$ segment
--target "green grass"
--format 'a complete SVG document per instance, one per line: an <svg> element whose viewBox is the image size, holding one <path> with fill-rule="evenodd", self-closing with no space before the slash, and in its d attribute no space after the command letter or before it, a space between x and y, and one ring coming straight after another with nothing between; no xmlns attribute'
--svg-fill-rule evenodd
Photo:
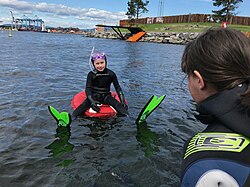
<svg viewBox="0 0 250 187"><path fill-rule="evenodd" d="M207 29L211 27L221 27L221 23L172 23L170 24L140 24L137 26L148 32L202 32ZM250 32L250 26L240 25L235 25L229 24L229 27L235 29L239 30L243 32Z"/></svg>

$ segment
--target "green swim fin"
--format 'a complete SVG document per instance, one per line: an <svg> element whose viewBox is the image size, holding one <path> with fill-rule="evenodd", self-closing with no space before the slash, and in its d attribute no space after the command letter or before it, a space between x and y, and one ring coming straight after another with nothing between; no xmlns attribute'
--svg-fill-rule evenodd
<svg viewBox="0 0 250 187"><path fill-rule="evenodd" d="M71 121L71 115L67 112L59 112L54 108L52 106L48 106L49 111L53 117L54 117L57 122L57 125L59 126L68 127L66 126L70 125Z"/></svg>
<svg viewBox="0 0 250 187"><path fill-rule="evenodd" d="M153 95L143 108L138 116L137 120L136 118L136 123L139 124L146 121L146 118L158 107L165 98L165 95L160 96L162 97L157 98L157 96Z"/></svg>

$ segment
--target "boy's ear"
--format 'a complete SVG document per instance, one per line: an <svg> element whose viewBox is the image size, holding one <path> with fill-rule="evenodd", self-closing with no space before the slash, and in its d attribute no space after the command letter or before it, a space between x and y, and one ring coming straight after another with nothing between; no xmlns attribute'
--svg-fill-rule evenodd
<svg viewBox="0 0 250 187"><path fill-rule="evenodd" d="M198 84L200 89L204 89L205 87L205 83L203 78L200 73L196 70L193 71L195 72L193 72L195 76L196 76L198 80Z"/></svg>

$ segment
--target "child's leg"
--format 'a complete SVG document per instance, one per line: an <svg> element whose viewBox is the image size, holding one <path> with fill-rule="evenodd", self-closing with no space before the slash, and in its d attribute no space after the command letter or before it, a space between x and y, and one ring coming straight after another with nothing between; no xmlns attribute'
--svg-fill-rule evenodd
<svg viewBox="0 0 250 187"><path fill-rule="evenodd" d="M75 117L81 115L89 108L90 108L91 104L89 100L87 99L85 99L81 105L80 105L74 110L72 115Z"/></svg>
<svg viewBox="0 0 250 187"><path fill-rule="evenodd" d="M127 116L128 115L128 111L127 110L122 104L109 94L109 95L106 96L103 102L105 104L111 105L118 113L119 114L123 116Z"/></svg>

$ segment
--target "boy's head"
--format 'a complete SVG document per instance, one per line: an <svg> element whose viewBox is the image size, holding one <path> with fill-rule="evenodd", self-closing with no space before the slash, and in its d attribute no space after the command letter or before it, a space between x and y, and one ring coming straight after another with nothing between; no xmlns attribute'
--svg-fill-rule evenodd
<svg viewBox="0 0 250 187"><path fill-rule="evenodd" d="M240 31L228 28L211 28L199 35L199 37L194 40L187 45L184 51L182 58L182 71L189 75L193 74L194 70L196 70L201 74L204 79L206 83L209 83L215 86L218 91L222 91L226 89L230 89L234 87L247 80L250 75L250 55L249 51L250 47L250 39L248 38Z"/></svg>
<svg viewBox="0 0 250 187"><path fill-rule="evenodd" d="M182 71L188 75L188 82L189 90L192 96L197 103L201 102L205 97L210 96L215 93L234 88L235 87L243 83L248 83L248 91L241 95L241 103L249 107L250 107L250 86L249 82L250 72L250 55L249 51L250 47L250 39L240 31L228 28L210 28L186 46L182 57L182 61L181 65Z"/></svg>
<svg viewBox="0 0 250 187"><path fill-rule="evenodd" d="M99 72L101 72L106 68L107 64L107 59L105 53L101 52L103 53L95 53L91 55L91 61L94 67L94 69L98 71Z"/></svg>

